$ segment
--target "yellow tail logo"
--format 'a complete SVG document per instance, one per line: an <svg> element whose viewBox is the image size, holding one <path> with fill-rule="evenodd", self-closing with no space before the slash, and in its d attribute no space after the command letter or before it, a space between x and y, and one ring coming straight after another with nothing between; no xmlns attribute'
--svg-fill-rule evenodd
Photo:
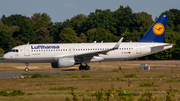
<svg viewBox="0 0 180 101"><path fill-rule="evenodd" d="M160 35L164 33L165 29L164 25L161 23L156 23L153 27L153 31L156 35Z"/></svg>

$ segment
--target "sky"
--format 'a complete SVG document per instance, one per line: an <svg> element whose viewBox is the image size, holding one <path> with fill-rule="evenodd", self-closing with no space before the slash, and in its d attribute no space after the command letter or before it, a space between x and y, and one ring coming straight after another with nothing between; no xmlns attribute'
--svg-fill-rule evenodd
<svg viewBox="0 0 180 101"><path fill-rule="evenodd" d="M149 13L147 14L151 14L153 19L155 19L155 17L158 17L162 12L167 11L170 9L176 9L180 10L180 0L1 0L0 7L0 17L1 19L2 15L9 16L13 14L20 14L24 16L30 17L35 13L46 13L51 17L51 21L54 22L62 22L75 16L79 14L89 15L91 11L92 12L95 12L96 9L100 9L104 10L109 9L112 11L113 11L117 10L120 6L121 5L125 7L128 5L131 8L134 13L142 12L143 11Z"/></svg>

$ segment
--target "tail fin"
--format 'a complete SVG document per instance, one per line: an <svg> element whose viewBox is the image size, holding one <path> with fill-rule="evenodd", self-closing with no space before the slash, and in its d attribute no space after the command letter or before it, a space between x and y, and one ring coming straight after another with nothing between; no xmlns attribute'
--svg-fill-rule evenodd
<svg viewBox="0 0 180 101"><path fill-rule="evenodd" d="M162 43L163 41L165 32L168 19L169 15L160 15L160 16L156 21L150 28L142 38L138 41L136 42L157 42Z"/></svg>

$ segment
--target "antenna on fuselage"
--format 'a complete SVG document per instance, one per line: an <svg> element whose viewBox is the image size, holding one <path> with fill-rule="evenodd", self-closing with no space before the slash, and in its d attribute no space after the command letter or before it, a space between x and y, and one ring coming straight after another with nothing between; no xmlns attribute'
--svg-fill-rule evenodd
<svg viewBox="0 0 180 101"><path fill-rule="evenodd" d="M26 44L29 45L29 42Z"/></svg>
<svg viewBox="0 0 180 101"><path fill-rule="evenodd" d="M96 43L96 41L93 42Z"/></svg>
<svg viewBox="0 0 180 101"><path fill-rule="evenodd" d="M103 40L100 42L103 43Z"/></svg>

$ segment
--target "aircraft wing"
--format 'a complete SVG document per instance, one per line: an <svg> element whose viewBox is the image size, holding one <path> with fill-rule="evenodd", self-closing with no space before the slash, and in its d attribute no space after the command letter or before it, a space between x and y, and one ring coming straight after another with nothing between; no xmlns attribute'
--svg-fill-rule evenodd
<svg viewBox="0 0 180 101"><path fill-rule="evenodd" d="M110 49L106 50L96 51L86 53L78 54L76 54L72 55L76 58L82 59L83 57L86 58L92 58L94 56L98 56L100 54L105 54L105 56L107 52L118 49L118 48L120 45L123 39L123 36L117 43L115 46ZM66 57L73 57L71 56L63 56Z"/></svg>

